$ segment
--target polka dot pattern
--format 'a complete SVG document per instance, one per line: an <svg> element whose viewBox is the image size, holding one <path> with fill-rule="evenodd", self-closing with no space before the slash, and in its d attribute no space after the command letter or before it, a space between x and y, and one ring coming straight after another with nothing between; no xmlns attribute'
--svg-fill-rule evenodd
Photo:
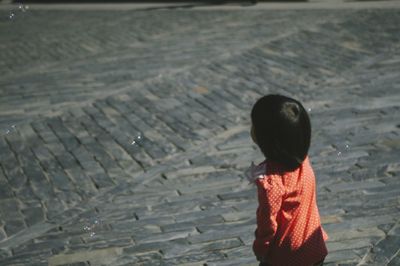
<svg viewBox="0 0 400 266"><path fill-rule="evenodd" d="M276 163L266 161L266 174L261 178L256 180L258 195L259 206L257 210L257 228L255 234L256 238L253 245L253 251L258 258L272 266L284 266L286 265L309 266L322 260L327 254L327 249L325 243L328 237L322 228L316 200L316 191L315 176L309 161L308 156L299 168L290 172L284 172L282 167Z"/></svg>

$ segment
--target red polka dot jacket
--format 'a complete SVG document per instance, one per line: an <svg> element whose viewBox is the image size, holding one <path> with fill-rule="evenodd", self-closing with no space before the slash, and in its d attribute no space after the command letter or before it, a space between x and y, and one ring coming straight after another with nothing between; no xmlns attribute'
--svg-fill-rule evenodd
<svg viewBox="0 0 400 266"><path fill-rule="evenodd" d="M290 172L284 172L282 167L279 164L267 161L262 163L265 167L264 175L259 175L255 182L257 186L259 206L257 210L257 228L255 234L256 238L253 245L253 250L258 259L273 266L295 265L298 266L310 266L324 259L328 252L324 242L329 238L322 228L316 200L316 189L315 176L309 161L308 156L299 168Z"/></svg>

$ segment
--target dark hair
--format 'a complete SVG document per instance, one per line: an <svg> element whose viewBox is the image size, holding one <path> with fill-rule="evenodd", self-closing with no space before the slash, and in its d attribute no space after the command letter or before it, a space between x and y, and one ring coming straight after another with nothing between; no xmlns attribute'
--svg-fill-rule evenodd
<svg viewBox="0 0 400 266"><path fill-rule="evenodd" d="M309 149L311 138L311 126L309 117L306 111L300 102L288 97L280 95L266 95L258 100L254 105L251 112L251 116L256 142L267 159L273 161L280 163L289 170L293 170L300 166L306 157Z"/></svg>

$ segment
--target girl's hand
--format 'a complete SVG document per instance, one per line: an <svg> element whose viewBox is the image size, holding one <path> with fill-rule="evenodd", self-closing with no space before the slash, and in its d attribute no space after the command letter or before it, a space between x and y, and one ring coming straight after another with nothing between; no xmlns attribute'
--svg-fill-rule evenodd
<svg viewBox="0 0 400 266"><path fill-rule="evenodd" d="M250 167L245 171L245 175L247 179L248 179L250 183L254 183L256 179L261 178L266 173L265 164L266 163L262 163L258 165L255 165L254 162L252 162Z"/></svg>

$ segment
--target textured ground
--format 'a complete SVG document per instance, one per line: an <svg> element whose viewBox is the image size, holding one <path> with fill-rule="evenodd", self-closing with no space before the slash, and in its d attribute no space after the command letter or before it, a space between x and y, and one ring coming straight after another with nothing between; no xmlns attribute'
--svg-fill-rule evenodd
<svg viewBox="0 0 400 266"><path fill-rule="evenodd" d="M327 265L400 265L400 121L400 58L399 9L315 10L171 10L36 10L32 7L25 11L0 9L0 126L0 265L180 265L257 265L251 250L255 225L256 196L254 188L243 179L243 172L252 160L261 162L262 158L249 138L249 111L256 99L267 93L281 93L300 99L311 113L313 136L310 155L317 177L319 206L325 228L329 235ZM10 11L16 15L9 20Z"/></svg>

